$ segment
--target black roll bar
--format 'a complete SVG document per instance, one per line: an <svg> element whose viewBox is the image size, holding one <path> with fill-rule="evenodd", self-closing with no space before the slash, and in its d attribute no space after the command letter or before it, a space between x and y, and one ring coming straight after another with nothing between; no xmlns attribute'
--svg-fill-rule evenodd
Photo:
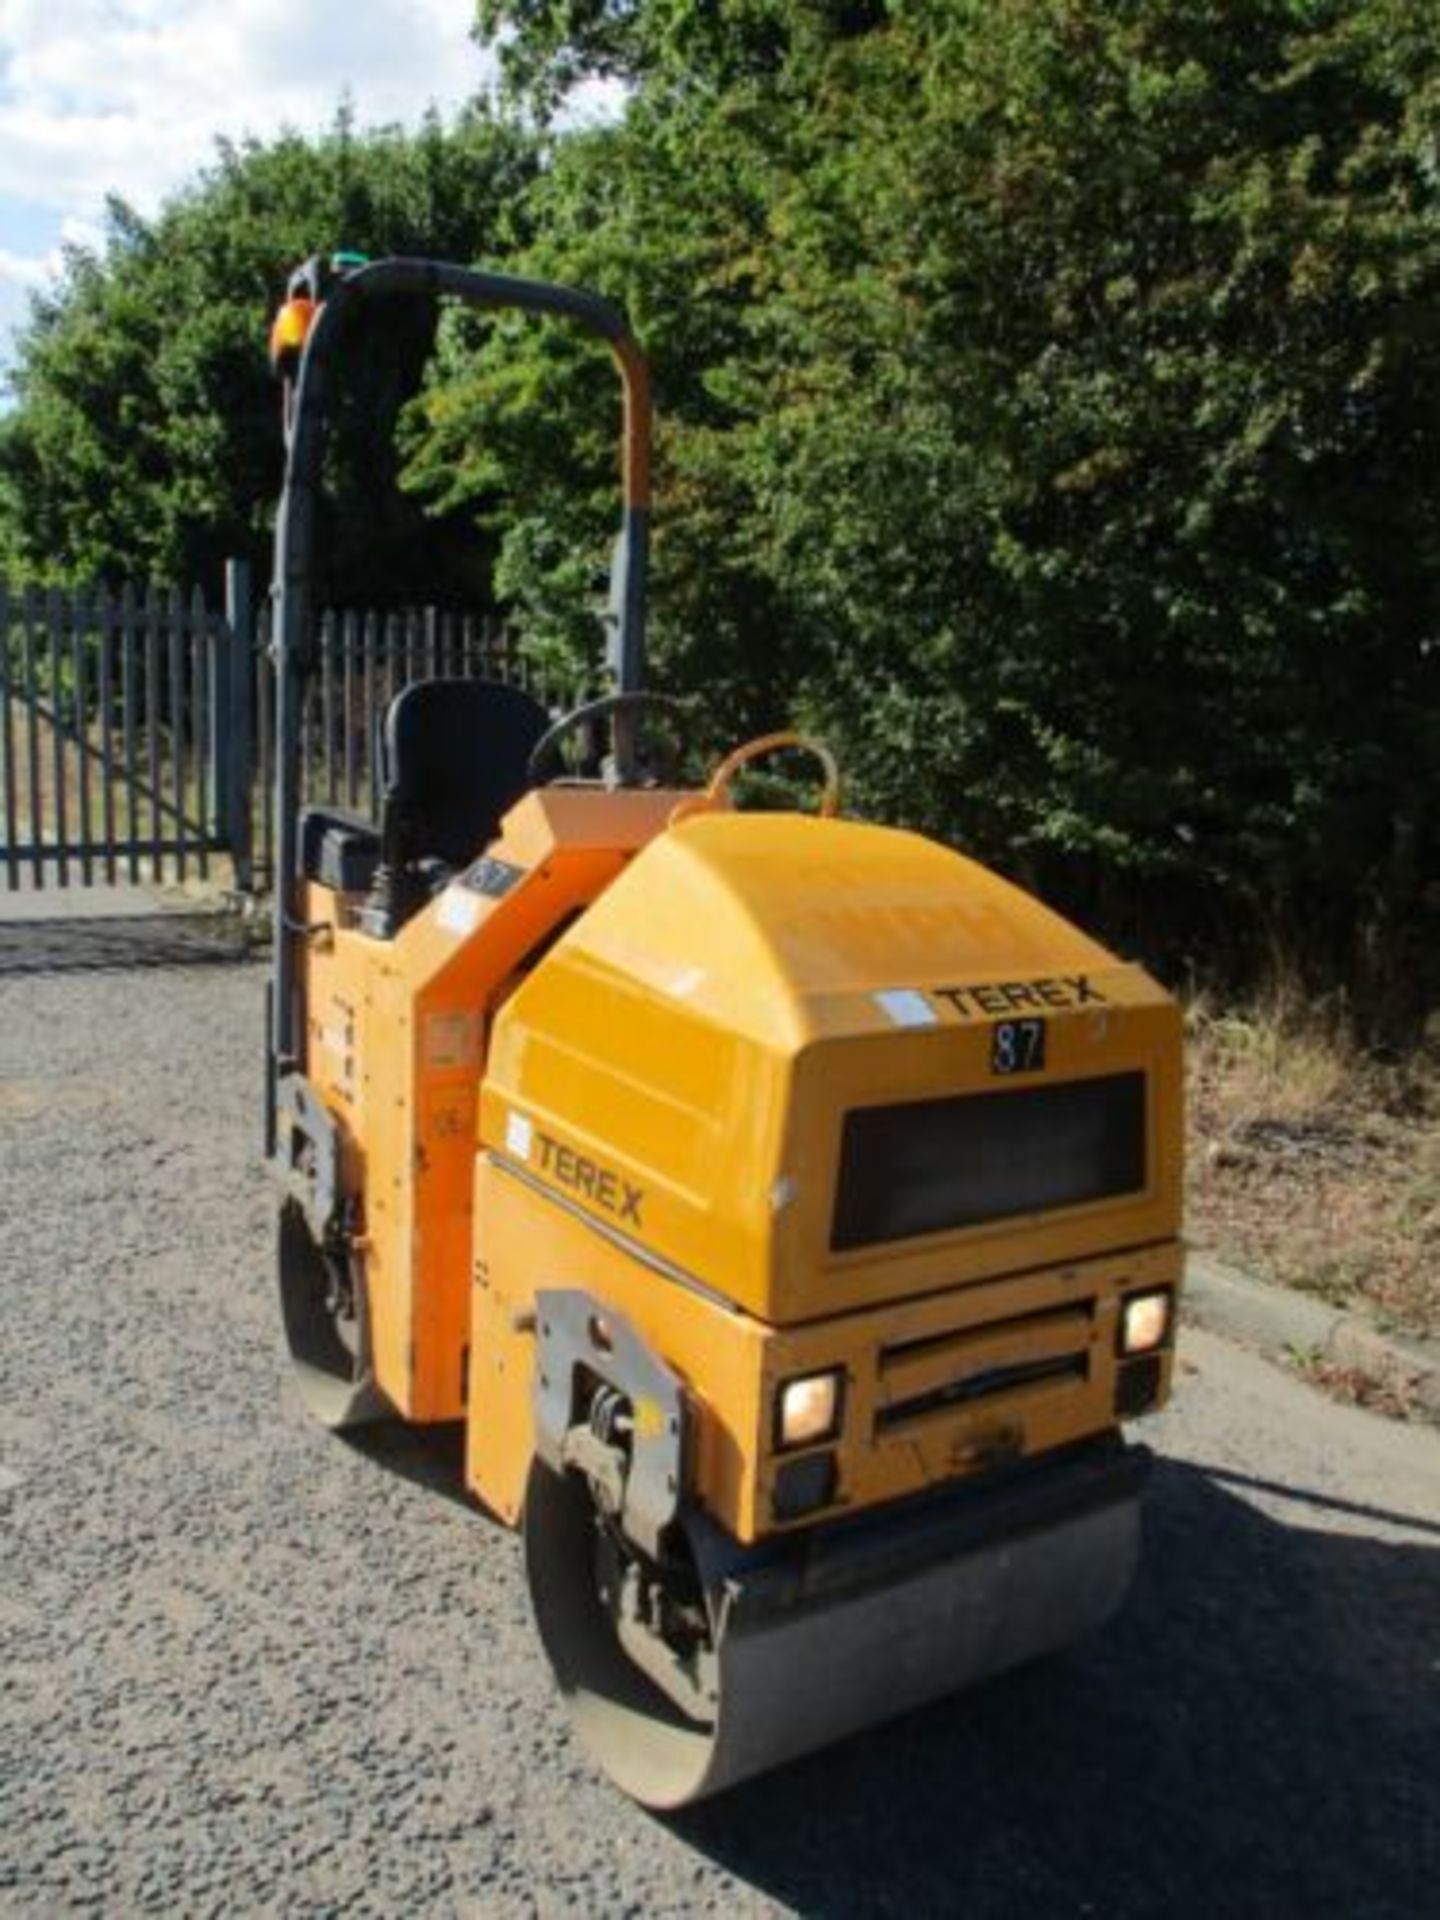
<svg viewBox="0 0 1440 1920"><path fill-rule="evenodd" d="M651 444L651 412L648 365L619 308L588 291L421 258L392 257L332 273L317 259L305 263L292 274L288 293L311 299L315 308L285 400L286 462L276 528L273 586L273 649L276 673L276 914L270 1044L270 1129L273 1137L275 1087L297 1064L297 947L307 934L298 909L298 834L301 695L312 657L315 521L330 367L346 316L372 299L398 294L454 297L480 309L517 310L573 320L610 345L625 395L622 460L623 516L618 557L618 630L614 660L617 692L635 693L643 688ZM628 728L617 728L614 742L619 780L629 779L633 736Z"/></svg>

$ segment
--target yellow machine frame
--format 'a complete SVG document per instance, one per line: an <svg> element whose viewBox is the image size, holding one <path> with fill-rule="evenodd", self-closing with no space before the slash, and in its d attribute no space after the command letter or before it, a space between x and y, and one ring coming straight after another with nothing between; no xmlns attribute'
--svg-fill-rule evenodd
<svg viewBox="0 0 1440 1920"><path fill-rule="evenodd" d="M1163 1405L1170 1387L1180 1247L1182 1112L1179 1012L1155 983L996 874L920 836L837 819L838 779L827 754L821 815L734 812L730 776L771 738L731 756L703 792L653 784L637 754L649 424L644 362L618 315L591 297L418 262L385 262L331 283L307 268L286 330L291 458L279 542L281 876L271 1030L271 1155L282 1183L281 1298L303 1385L330 1425L391 1413L421 1425L464 1420L466 1484L493 1513L525 1530L536 1621L582 1734L625 1788L658 1806L690 1800L926 1697L1065 1643L1115 1611L1135 1561L1143 1451L1123 1444L1120 1423ZM626 382L627 512L620 578L619 695L557 724L542 742L602 712L614 728L607 779L530 786L463 860L397 878L368 826L321 822L334 841L371 842L357 883L306 853L299 825L297 719L308 605L308 539L319 444L312 416L339 299L426 287L577 316L609 339ZM821 1412L791 1428L794 1394Z"/></svg>

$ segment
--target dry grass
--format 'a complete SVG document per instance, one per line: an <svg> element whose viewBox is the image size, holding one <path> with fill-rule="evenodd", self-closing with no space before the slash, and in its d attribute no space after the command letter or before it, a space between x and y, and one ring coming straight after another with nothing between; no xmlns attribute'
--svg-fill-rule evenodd
<svg viewBox="0 0 1440 1920"><path fill-rule="evenodd" d="M1402 1066L1383 1065L1355 1050L1340 1030L1294 996L1280 992L1246 1011L1222 1011L1198 999L1187 1010L1189 1050L1189 1237L1234 1263L1337 1304L1367 1309L1383 1327L1440 1337L1440 1058L1432 1049Z"/></svg>
<svg viewBox="0 0 1440 1920"><path fill-rule="evenodd" d="M1417 1396L1413 1379L1395 1375L1384 1376L1360 1367L1343 1365L1312 1354L1298 1354L1293 1357L1296 1370L1326 1393L1347 1404L1359 1406L1393 1419L1408 1420L1417 1416Z"/></svg>

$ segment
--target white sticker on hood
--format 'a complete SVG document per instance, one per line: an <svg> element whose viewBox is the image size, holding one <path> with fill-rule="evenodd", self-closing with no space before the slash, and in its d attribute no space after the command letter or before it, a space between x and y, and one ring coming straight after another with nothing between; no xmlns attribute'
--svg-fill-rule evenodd
<svg viewBox="0 0 1440 1920"><path fill-rule="evenodd" d="M438 925L448 932L463 936L473 931L481 917L483 903L480 896L458 885L452 885L445 889L437 916Z"/></svg>
<svg viewBox="0 0 1440 1920"><path fill-rule="evenodd" d="M921 991L909 989L879 990L871 996L896 1027L907 1028L931 1027L939 1024L939 1016L926 995Z"/></svg>

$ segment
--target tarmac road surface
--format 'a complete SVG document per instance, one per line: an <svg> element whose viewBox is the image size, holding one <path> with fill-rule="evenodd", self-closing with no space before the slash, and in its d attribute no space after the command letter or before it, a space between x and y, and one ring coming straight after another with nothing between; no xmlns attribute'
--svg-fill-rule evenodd
<svg viewBox="0 0 1440 1920"><path fill-rule="evenodd" d="M530 1625L516 1542L462 1500L455 1441L350 1447L307 1426L285 1384L272 1295L272 1199L258 1163L262 970L249 964L133 966L111 945L72 972L56 939L42 971L22 972L19 940L0 960L0 1900L5 1912L496 1914L1415 1915L1440 1911L1440 1436L1337 1407L1243 1352L1191 1334L1179 1403L1145 1435L1158 1450L1145 1569L1125 1616L1094 1642L663 1822L622 1801L573 1746Z"/></svg>

